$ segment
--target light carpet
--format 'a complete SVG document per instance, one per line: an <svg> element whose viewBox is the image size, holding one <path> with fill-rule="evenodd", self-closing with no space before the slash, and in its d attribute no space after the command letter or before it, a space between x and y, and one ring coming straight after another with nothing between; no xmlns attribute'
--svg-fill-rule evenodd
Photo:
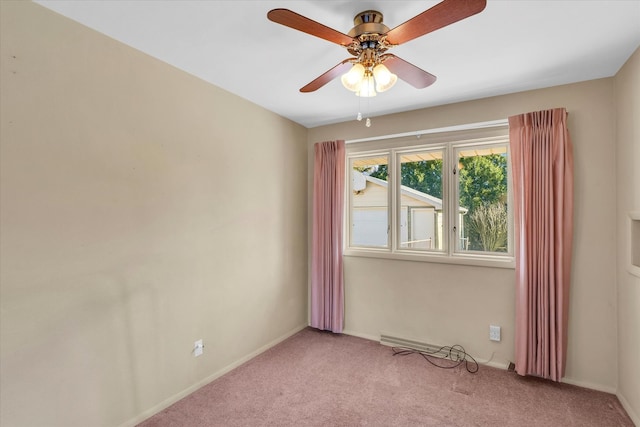
<svg viewBox="0 0 640 427"><path fill-rule="evenodd" d="M512 372L481 365L477 373L471 374L462 366L452 369L442 369L432 366L419 355L393 356L393 350L376 342L345 335L338 335L307 328L143 422L140 427L225 426L526 426L634 426L615 395L565 384L559 384L536 378L524 378Z"/></svg>

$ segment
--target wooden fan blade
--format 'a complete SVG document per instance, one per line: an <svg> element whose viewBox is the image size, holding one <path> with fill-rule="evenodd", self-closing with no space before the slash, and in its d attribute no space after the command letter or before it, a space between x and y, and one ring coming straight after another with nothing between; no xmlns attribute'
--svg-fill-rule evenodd
<svg viewBox="0 0 640 427"><path fill-rule="evenodd" d="M433 84L437 78L433 75L396 56L391 54L386 54L385 56L384 64L389 70L403 80L415 87L421 89Z"/></svg>
<svg viewBox="0 0 640 427"><path fill-rule="evenodd" d="M486 0L444 0L441 2L404 23L397 26L386 33L386 40L391 44L396 45L404 43L471 16L480 12L486 7Z"/></svg>
<svg viewBox="0 0 640 427"><path fill-rule="evenodd" d="M343 46L348 46L353 42L353 38L349 36L331 28L305 17L287 9L274 9L268 12L267 17L272 21L280 24L306 33Z"/></svg>
<svg viewBox="0 0 640 427"><path fill-rule="evenodd" d="M321 75L305 86L300 89L300 91L305 93L312 92L320 88L328 83L337 77L349 71L352 66L351 62L354 58L349 58L344 60L340 63Z"/></svg>

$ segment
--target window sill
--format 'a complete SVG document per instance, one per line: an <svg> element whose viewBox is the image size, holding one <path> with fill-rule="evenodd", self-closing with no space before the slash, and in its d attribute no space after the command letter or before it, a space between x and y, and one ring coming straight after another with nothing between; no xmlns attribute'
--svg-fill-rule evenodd
<svg viewBox="0 0 640 427"><path fill-rule="evenodd" d="M343 256L352 257L362 257L406 261L411 261L460 265L486 267L496 268L515 269L515 261L513 257L509 256L493 256L471 255L463 255L459 254L448 256L450 255L429 254L406 252L389 252L388 250L368 249L345 249Z"/></svg>

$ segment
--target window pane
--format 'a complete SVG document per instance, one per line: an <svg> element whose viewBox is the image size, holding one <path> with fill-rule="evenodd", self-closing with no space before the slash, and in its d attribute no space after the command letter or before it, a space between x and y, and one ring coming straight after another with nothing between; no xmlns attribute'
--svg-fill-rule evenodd
<svg viewBox="0 0 640 427"><path fill-rule="evenodd" d="M399 156L400 166L401 186L399 219L400 223L399 242L399 248L418 250L443 250L443 221L444 215L442 174L443 166L443 150L405 153Z"/></svg>
<svg viewBox="0 0 640 427"><path fill-rule="evenodd" d="M458 228L458 237L457 248L461 251L500 252L504 253L508 252L508 230L507 149L506 145L499 146L469 147L457 150L458 170L458 181L459 211L457 220Z"/></svg>
<svg viewBox="0 0 640 427"><path fill-rule="evenodd" d="M389 216L388 201L388 155L351 159L351 172L352 176L350 193L351 207L351 214L350 245L368 247L388 247Z"/></svg>

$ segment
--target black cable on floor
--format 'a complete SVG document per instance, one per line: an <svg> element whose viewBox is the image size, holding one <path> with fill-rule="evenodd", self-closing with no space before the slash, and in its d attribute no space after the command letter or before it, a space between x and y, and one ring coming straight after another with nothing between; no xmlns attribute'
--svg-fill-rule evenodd
<svg viewBox="0 0 640 427"><path fill-rule="evenodd" d="M457 344L453 346L442 346L439 350L431 352L402 347L391 347L394 353L393 356L400 355L419 354L434 366L445 369L452 369L457 367L464 363L466 370L470 373L476 373L480 367L477 362L471 355L467 354L463 347ZM452 364L444 365L436 363L435 360L448 360L455 363Z"/></svg>

